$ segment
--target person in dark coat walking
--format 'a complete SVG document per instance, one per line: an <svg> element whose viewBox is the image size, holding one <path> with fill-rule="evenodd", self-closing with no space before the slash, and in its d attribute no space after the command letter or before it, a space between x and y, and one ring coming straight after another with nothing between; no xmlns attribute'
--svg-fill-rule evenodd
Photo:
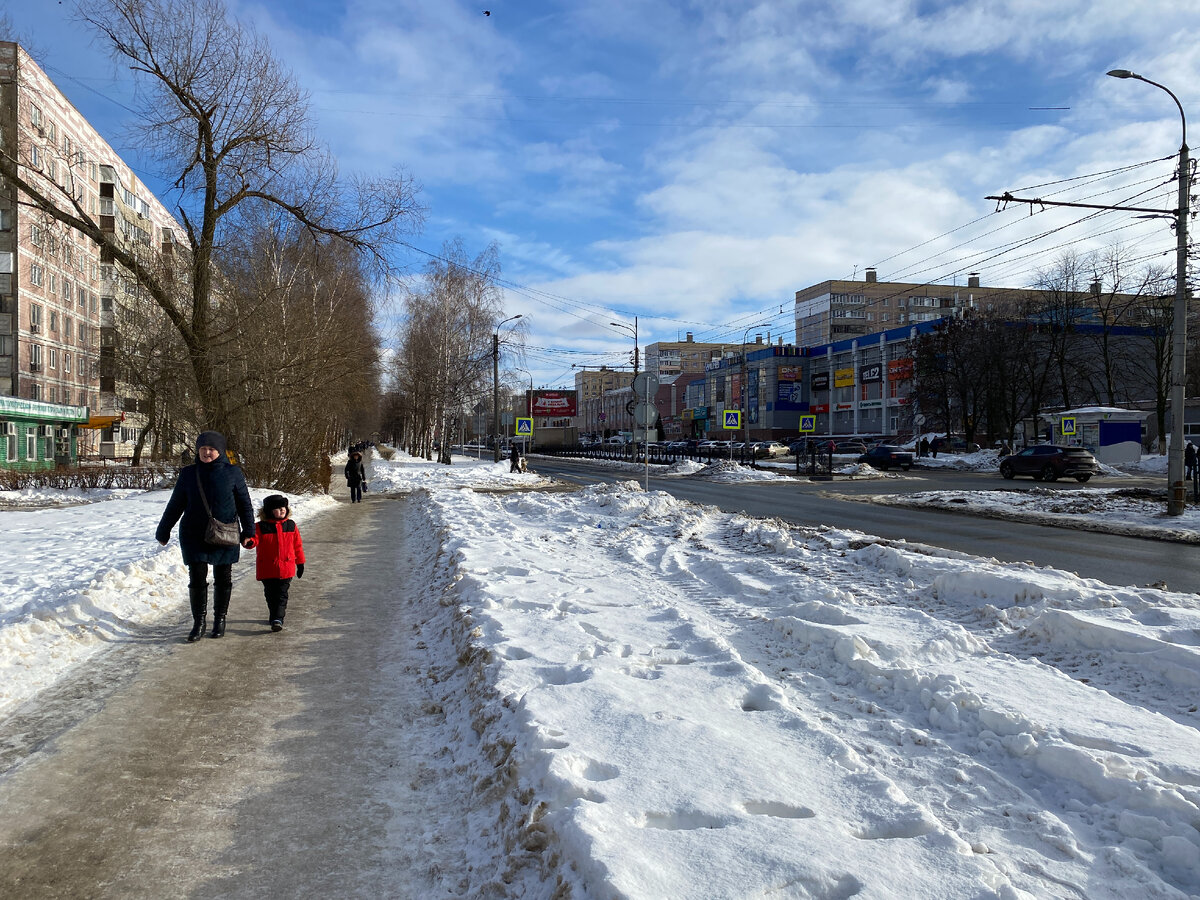
<svg viewBox="0 0 1200 900"><path fill-rule="evenodd" d="M1184 457L1186 476L1190 480L1196 472L1197 462L1197 447L1189 440L1185 447Z"/></svg>
<svg viewBox="0 0 1200 900"><path fill-rule="evenodd" d="M228 461L226 439L216 431L205 431L198 436L196 442L196 463L181 470L156 532L156 538L163 546L168 543L173 528L178 521L181 555L189 570L189 595L194 625L188 637L189 643L198 640L206 628L209 565L213 570L213 605L214 619L212 637L217 638L224 636L226 617L232 590L232 566L239 558L239 546L216 546L204 542L209 519L206 501L212 517L223 522L240 522L241 545L247 548L253 547L254 511L242 470Z"/></svg>
<svg viewBox="0 0 1200 900"><path fill-rule="evenodd" d="M292 578L302 578L305 566L305 558L300 531L292 518L288 499L282 495L270 495L264 499L255 530L254 545L257 552L256 565L256 579L262 583L269 614L269 622L272 632L282 631L288 602L288 596Z"/></svg>
<svg viewBox="0 0 1200 900"><path fill-rule="evenodd" d="M511 446L509 458L510 460L510 473L520 473L520 451L518 446L514 442Z"/></svg>
<svg viewBox="0 0 1200 900"><path fill-rule="evenodd" d="M352 502L361 502L363 485L366 481L365 468L360 451L353 450L343 471L349 488Z"/></svg>

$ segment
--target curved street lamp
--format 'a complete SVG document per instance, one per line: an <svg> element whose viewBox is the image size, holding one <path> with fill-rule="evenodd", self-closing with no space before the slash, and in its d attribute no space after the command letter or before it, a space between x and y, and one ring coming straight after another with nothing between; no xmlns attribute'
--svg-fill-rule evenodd
<svg viewBox="0 0 1200 900"><path fill-rule="evenodd" d="M638 344L638 331L637 326L638 320L635 315L633 327L625 323L615 322L610 322L610 325L623 329L631 333L634 339L633 371L635 382L639 371L638 366L639 349ZM636 421L631 429L636 432Z"/></svg>
<svg viewBox="0 0 1200 900"><path fill-rule="evenodd" d="M1172 318L1171 413L1172 423L1170 444L1168 450L1168 497L1167 514L1180 516L1186 508L1186 485L1184 481L1184 449L1187 309L1187 222L1189 210L1189 193L1190 171L1189 150L1186 139L1186 116L1180 100L1172 91L1163 85L1125 69L1113 69L1105 74L1117 78L1139 80L1162 90L1172 98L1178 107L1182 124L1182 137L1179 155L1177 209L1176 214L1177 247L1176 290Z"/></svg>
<svg viewBox="0 0 1200 900"><path fill-rule="evenodd" d="M739 401L739 408L742 412L742 421L744 436L744 450L748 448L749 441L748 424L748 354L746 347L749 331L759 328L772 328L774 323L760 323L748 326L744 331L741 350L742 374L742 389ZM733 457L733 442L730 441L730 461Z"/></svg>
<svg viewBox="0 0 1200 900"><path fill-rule="evenodd" d="M523 317L523 314L518 314L503 320L496 325L493 335L493 425L494 447L494 462L501 462L501 453L499 436L500 432L499 391L498 373L499 353L499 330L506 323Z"/></svg>

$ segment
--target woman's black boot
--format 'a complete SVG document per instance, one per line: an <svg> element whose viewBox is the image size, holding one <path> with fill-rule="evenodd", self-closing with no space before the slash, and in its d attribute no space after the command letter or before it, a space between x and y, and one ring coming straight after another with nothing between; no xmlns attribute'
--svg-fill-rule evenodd
<svg viewBox="0 0 1200 900"><path fill-rule="evenodd" d="M212 638L224 637L227 612L230 600L232 585L214 584L214 626L211 634Z"/></svg>
<svg viewBox="0 0 1200 900"><path fill-rule="evenodd" d="M187 638L187 642L195 642L202 636L206 626L207 596L207 584L201 587L189 586L189 593L193 622L193 627Z"/></svg>

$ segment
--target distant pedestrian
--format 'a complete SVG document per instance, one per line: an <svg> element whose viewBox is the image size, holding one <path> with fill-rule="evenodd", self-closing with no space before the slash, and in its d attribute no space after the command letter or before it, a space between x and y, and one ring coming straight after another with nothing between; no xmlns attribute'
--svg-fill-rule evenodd
<svg viewBox="0 0 1200 900"><path fill-rule="evenodd" d="M520 473L520 451L518 445L514 443L511 446L509 458L510 460L510 473Z"/></svg>
<svg viewBox="0 0 1200 900"><path fill-rule="evenodd" d="M929 456L930 450L930 445L927 437L922 436L918 446L918 456L923 458Z"/></svg>
<svg viewBox="0 0 1200 900"><path fill-rule="evenodd" d="M350 492L352 503L361 502L363 489L366 483L366 475L361 453L355 450L351 452L350 457L344 469L344 473Z"/></svg>
<svg viewBox="0 0 1200 900"><path fill-rule="evenodd" d="M179 541L182 558L189 571L189 594L194 626L186 640L194 643L205 631L208 600L208 571L211 564L213 571L213 638L222 638L232 590L232 565L239 560L239 544L215 544L208 542L210 522L239 523L240 545L247 548L253 547L254 523L253 507L241 468L231 463L228 456L226 439L217 431L205 431L198 436L196 442L196 463L180 470L174 489L156 531L156 539L163 545L167 544L174 525L179 522Z"/></svg>
<svg viewBox="0 0 1200 900"><path fill-rule="evenodd" d="M1196 474L1197 462L1197 447L1190 441L1188 441L1185 448L1184 459L1186 471L1186 477L1190 479Z"/></svg>
<svg viewBox="0 0 1200 900"><path fill-rule="evenodd" d="M291 512L288 499L282 495L270 495L264 499L255 528L254 547L257 551L256 578L262 583L268 610L268 621L273 632L282 631L292 578L302 578L305 566L305 557L300 532L295 522L291 520Z"/></svg>

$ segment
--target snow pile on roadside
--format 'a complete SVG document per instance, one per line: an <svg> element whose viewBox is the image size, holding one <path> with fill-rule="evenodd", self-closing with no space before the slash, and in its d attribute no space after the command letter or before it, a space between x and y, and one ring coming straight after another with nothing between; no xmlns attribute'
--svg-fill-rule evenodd
<svg viewBox="0 0 1200 900"><path fill-rule="evenodd" d="M691 477L705 478L719 482L746 482L791 480L772 471L749 467L729 460L722 460L705 465L691 474Z"/></svg>
<svg viewBox="0 0 1200 900"><path fill-rule="evenodd" d="M67 507L0 511L0 526L6 538L0 545L0 609L0 715L58 679L66 670L100 650L147 627L190 620L186 595L187 572L180 557L176 529L168 546L160 546L153 537L170 492L111 491L107 501ZM301 522L337 502L323 495L290 497L297 520ZM21 492L20 504L74 502L76 492ZM250 563L234 566L235 579L253 576L252 555ZM275 491L252 488L251 495L256 504Z"/></svg>
<svg viewBox="0 0 1200 900"><path fill-rule="evenodd" d="M851 532L794 527L705 509L627 484L594 487L574 494L433 492L426 503L432 526L444 536L448 595L458 605L465 662L472 669L473 720L496 768L485 784L506 794L505 842L512 848L510 897L731 898L785 894L900 897L1180 897L1200 890L1200 716L1193 698L1200 685L1199 610L1191 597L1148 589L1114 588L1060 572L910 548Z"/></svg>
<svg viewBox="0 0 1200 900"><path fill-rule="evenodd" d="M433 486L442 487L529 487L549 484L548 480L534 473L510 473L510 461L505 459L498 463L489 458L481 460L457 455L452 456L453 463L449 465L413 457L402 451L397 451L392 460L372 459L367 462L368 492L388 492L405 493Z"/></svg>
<svg viewBox="0 0 1200 900"><path fill-rule="evenodd" d="M871 496L863 499L876 504L914 508L935 508L1001 518L1151 537L1160 539L1200 543L1200 507L1190 504L1181 516L1167 516L1164 492L1144 489L1115 488L1059 489L1036 487L1022 490L999 488L987 491L932 491Z"/></svg>
<svg viewBox="0 0 1200 900"><path fill-rule="evenodd" d="M899 478L910 477L897 472L880 470L866 462L843 466L833 470L834 474L850 476L861 479Z"/></svg>
<svg viewBox="0 0 1200 900"><path fill-rule="evenodd" d="M143 492L139 489L121 488L97 488L93 489L81 488L62 489L42 488L29 488L16 491L0 490L0 509L33 509L53 507L65 507L126 498Z"/></svg>
<svg viewBox="0 0 1200 900"><path fill-rule="evenodd" d="M998 471L999 461L999 454L997 450L991 449L982 449L971 453L952 453L943 451L936 457L928 456L915 460L916 465L926 468L946 468L965 471L986 471L993 472Z"/></svg>

